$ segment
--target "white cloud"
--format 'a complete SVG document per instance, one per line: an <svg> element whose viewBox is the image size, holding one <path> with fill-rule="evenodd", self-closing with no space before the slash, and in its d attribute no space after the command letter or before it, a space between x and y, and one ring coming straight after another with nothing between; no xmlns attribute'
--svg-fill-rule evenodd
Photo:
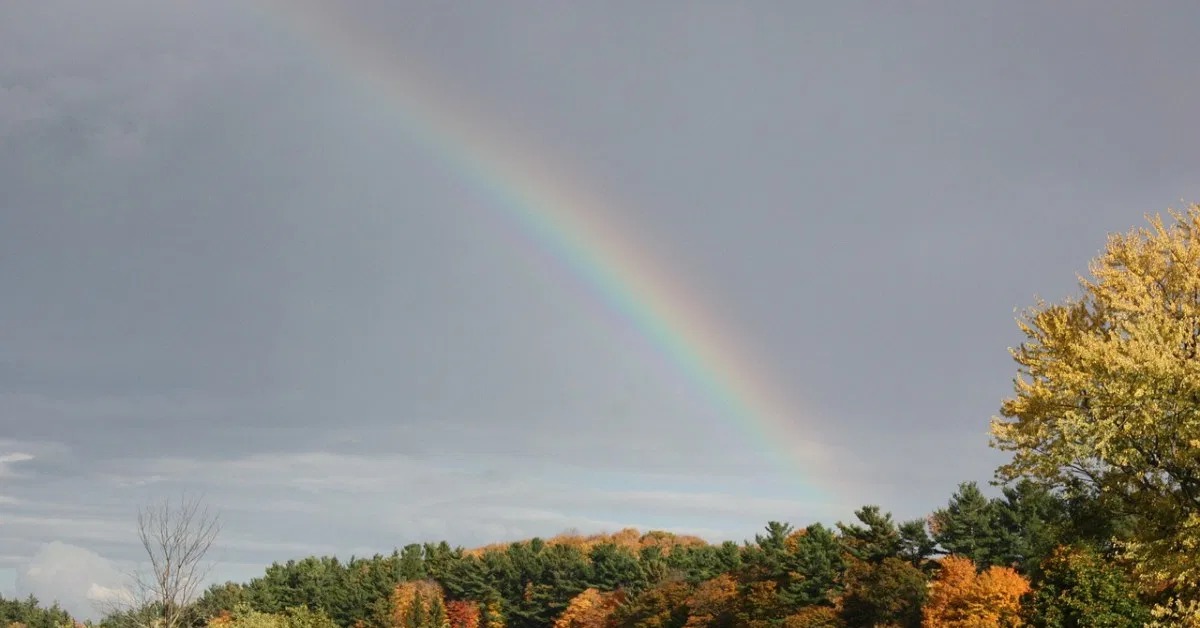
<svg viewBox="0 0 1200 628"><path fill-rule="evenodd" d="M70 544L55 541L44 545L18 574L16 586L18 595L32 594L47 604L56 601L65 609L78 619L97 618L101 614L102 602L113 601L113 595L120 595L124 577L113 562L88 549Z"/></svg>
<svg viewBox="0 0 1200 628"><path fill-rule="evenodd" d="M92 582L85 595L87 599L91 601L97 606L102 608L108 605L130 604L133 600L133 596L129 589L122 587L109 587Z"/></svg>

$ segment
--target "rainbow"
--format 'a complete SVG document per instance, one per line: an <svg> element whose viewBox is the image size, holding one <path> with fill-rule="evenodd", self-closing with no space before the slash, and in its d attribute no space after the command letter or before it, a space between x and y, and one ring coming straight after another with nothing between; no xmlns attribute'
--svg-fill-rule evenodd
<svg viewBox="0 0 1200 628"><path fill-rule="evenodd" d="M287 29L313 44L387 102L403 120L406 129L427 148L487 194L493 205L551 256L566 266L604 305L624 318L718 407L722 414L757 440L762 452L784 471L785 479L804 488L809 497L820 499L826 492L814 482L818 474L830 478L832 452L820 442L811 415L805 415L775 392L756 360L738 344L736 333L712 320L709 309L666 271L668 266L650 257L651 248L641 244L578 175L563 168L564 159L550 158L524 136L518 140L504 134L503 128L467 107L468 98L455 97L443 86L335 11L337 3L299 0L260 0L259 4L273 18L285 20Z"/></svg>

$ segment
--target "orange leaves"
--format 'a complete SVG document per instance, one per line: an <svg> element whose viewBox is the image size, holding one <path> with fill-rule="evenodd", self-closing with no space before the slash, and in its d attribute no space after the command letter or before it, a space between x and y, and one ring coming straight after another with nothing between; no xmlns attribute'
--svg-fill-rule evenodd
<svg viewBox="0 0 1200 628"><path fill-rule="evenodd" d="M477 602L456 600L446 603L446 611L449 622L450 628L480 628L482 614Z"/></svg>
<svg viewBox="0 0 1200 628"><path fill-rule="evenodd" d="M1031 590L1028 581L1010 568L1004 567L992 567L980 574L976 573L974 564L968 557L950 556L941 561L940 571L930 590L930 594L924 609L923 628L1015 628L1023 625L1020 615L1020 597Z"/></svg>
<svg viewBox="0 0 1200 628"><path fill-rule="evenodd" d="M234 621L231 612L223 609L215 616L209 619L207 623L208 628L229 628Z"/></svg>
<svg viewBox="0 0 1200 628"><path fill-rule="evenodd" d="M610 617L620 601L616 593L602 593L593 588L589 588L574 597L562 614L554 624L555 628L608 628L614 624Z"/></svg>

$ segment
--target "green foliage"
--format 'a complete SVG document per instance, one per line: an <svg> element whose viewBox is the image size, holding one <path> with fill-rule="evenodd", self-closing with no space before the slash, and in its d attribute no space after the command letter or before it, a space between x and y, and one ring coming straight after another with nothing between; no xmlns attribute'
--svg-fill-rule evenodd
<svg viewBox="0 0 1200 628"><path fill-rule="evenodd" d="M896 626L902 628L920 628L923 604L927 596L927 581L924 573L906 561L893 557L888 557L877 562L855 559L851 560L845 572L845 592L841 602L843 620L850 626Z"/></svg>
<svg viewBox="0 0 1200 628"><path fill-rule="evenodd" d="M975 481L959 484L958 489L952 496L946 508L935 511L931 518L934 531L933 538L946 553L969 557L977 566L984 567L994 564L997 542L994 505L980 490Z"/></svg>
<svg viewBox="0 0 1200 628"><path fill-rule="evenodd" d="M996 564L1013 567L1023 573L1036 573L1039 566L1070 532L1070 528L1066 503L1042 484L1026 480L1003 488L1003 497L992 501L993 519L989 531L993 538L991 556Z"/></svg>
<svg viewBox="0 0 1200 628"><path fill-rule="evenodd" d="M311 610L304 606L290 607L279 613L266 613L253 610L248 604L240 603L226 613L209 622L210 628L336 628L336 624L323 612Z"/></svg>
<svg viewBox="0 0 1200 628"><path fill-rule="evenodd" d="M927 559L935 553L937 544L930 535L925 520L913 520L902 523L898 528L899 536L899 543L898 556L907 561L915 567L920 567L926 564Z"/></svg>
<svg viewBox="0 0 1200 628"><path fill-rule="evenodd" d="M1027 604L1027 617L1031 626L1050 628L1124 628L1144 625L1150 618L1149 608L1140 602L1135 588L1127 574L1100 555L1095 549L1084 546L1058 548L1050 555L1042 566L1040 578Z"/></svg>
<svg viewBox="0 0 1200 628"><path fill-rule="evenodd" d="M890 513L882 513L879 506L869 505L856 510L855 514L860 524L849 524L837 523L842 535L843 546L851 556L861 561L876 563L898 555L901 550L901 537Z"/></svg>
<svg viewBox="0 0 1200 628"><path fill-rule="evenodd" d="M839 592L838 582L845 567L840 541L833 531L820 524L813 524L804 530L802 534L795 536L790 549L787 564L787 578L780 588L779 596L785 607L796 610L815 605L832 605Z"/></svg>
<svg viewBox="0 0 1200 628"><path fill-rule="evenodd" d="M14 624L18 624L31 628L60 628L74 626L74 621L69 614L55 603L49 607L42 607L36 597L31 595L22 600L8 599L0 596L0 627L4 627Z"/></svg>

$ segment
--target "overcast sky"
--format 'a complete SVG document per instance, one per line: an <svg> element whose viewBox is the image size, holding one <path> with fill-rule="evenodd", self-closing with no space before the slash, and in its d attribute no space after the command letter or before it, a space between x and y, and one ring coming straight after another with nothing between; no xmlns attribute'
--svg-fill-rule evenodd
<svg viewBox="0 0 1200 628"><path fill-rule="evenodd" d="M82 616L136 559L135 510L151 499L201 491L224 518L216 577L246 580L272 561L314 554L371 554L416 541L443 539L463 546L560 532L660 528L741 541L775 518L798 525L849 518L854 507L875 502L904 519L928 514L964 480L987 481L1003 456L988 448L987 429L1016 372L1005 349L1019 342L1013 309L1068 295L1109 232L1137 227L1145 214L1200 200L1200 130L1194 114L1200 86L1193 41L1200 10L1194 3L712 3L340 2L322 15L378 53L442 83L531 151L565 158L564 173L602 191L600 209L632 227L684 293L791 403L797 427L819 433L832 464L772 463L745 421L713 405L714 396L549 252L533 250L492 194L413 134L424 130L329 41L300 26L318 12L245 1L11 0L0 4L0 593L58 598Z"/></svg>

